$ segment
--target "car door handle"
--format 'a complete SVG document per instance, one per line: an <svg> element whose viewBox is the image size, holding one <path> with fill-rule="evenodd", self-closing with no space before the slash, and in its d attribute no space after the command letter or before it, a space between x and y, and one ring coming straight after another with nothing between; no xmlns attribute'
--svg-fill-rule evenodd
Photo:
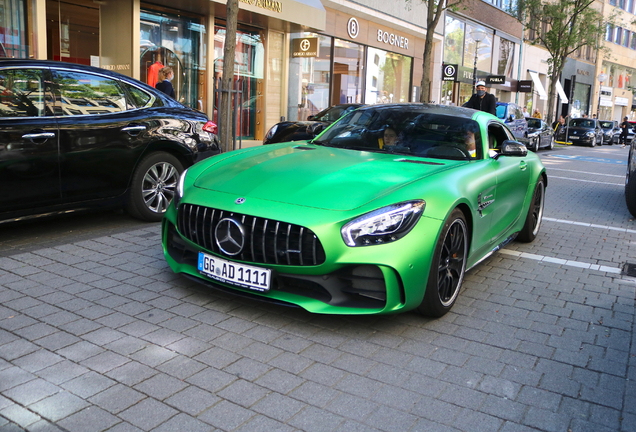
<svg viewBox="0 0 636 432"><path fill-rule="evenodd" d="M522 171L525 171L527 168L527 163L523 161L521 161L519 166Z"/></svg>
<svg viewBox="0 0 636 432"><path fill-rule="evenodd" d="M123 132L127 132L131 135L136 135L145 130L146 130L146 126L142 125L137 125L135 126L128 126L121 129Z"/></svg>
<svg viewBox="0 0 636 432"><path fill-rule="evenodd" d="M27 139L33 142L33 141L38 140L45 140L51 138L55 138L55 133L49 132L41 132L39 133L31 133L22 135L22 139Z"/></svg>

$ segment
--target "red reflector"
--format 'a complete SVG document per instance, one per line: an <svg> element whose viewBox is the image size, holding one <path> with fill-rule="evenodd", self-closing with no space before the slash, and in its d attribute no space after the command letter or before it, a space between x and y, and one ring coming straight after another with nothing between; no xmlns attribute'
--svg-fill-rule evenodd
<svg viewBox="0 0 636 432"><path fill-rule="evenodd" d="M207 132L215 134L219 133L218 132L218 128L217 124L211 121L207 121L203 127L202 129Z"/></svg>

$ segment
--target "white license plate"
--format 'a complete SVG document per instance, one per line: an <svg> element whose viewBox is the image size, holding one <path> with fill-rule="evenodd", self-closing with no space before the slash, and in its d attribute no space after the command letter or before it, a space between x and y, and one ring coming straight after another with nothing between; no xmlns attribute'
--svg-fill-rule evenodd
<svg viewBox="0 0 636 432"><path fill-rule="evenodd" d="M271 276L271 270L229 261L200 252L198 258L198 270L203 274L216 280L249 289L264 292L270 290Z"/></svg>
<svg viewBox="0 0 636 432"><path fill-rule="evenodd" d="M575 140L581 138L577 136L569 136L569 139L573 139Z"/></svg>

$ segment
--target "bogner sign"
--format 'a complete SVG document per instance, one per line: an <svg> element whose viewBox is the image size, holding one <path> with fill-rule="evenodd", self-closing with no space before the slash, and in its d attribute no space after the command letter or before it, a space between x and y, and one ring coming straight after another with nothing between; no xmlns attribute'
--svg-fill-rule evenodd
<svg viewBox="0 0 636 432"><path fill-rule="evenodd" d="M401 49L409 50L409 38L395 34L391 32L380 29L377 30L376 38L377 42L401 48ZM356 39L360 33L360 25L355 17L351 17L347 23L347 33L351 39Z"/></svg>

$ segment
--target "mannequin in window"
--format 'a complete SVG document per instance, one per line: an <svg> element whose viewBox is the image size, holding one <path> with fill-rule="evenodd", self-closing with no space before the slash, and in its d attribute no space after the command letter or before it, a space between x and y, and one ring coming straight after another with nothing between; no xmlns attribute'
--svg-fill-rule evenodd
<svg viewBox="0 0 636 432"><path fill-rule="evenodd" d="M157 52L156 60L148 69L147 80L147 84L151 86L151 87L155 87L158 80L158 71L165 66L162 63L162 58L161 53Z"/></svg>

